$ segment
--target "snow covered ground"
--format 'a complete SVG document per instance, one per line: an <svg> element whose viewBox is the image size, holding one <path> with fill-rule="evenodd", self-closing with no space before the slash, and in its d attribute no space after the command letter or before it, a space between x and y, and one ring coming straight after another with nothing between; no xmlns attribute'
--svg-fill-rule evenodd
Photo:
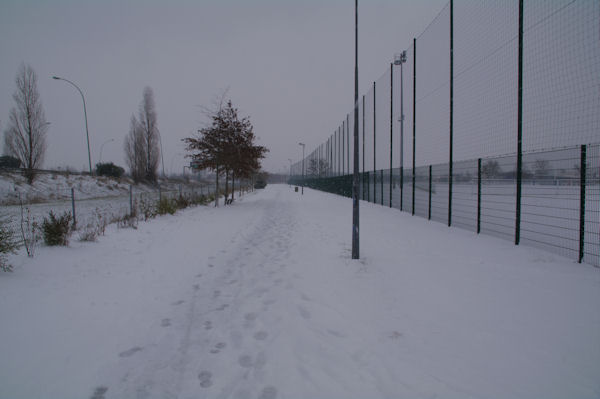
<svg viewBox="0 0 600 399"><path fill-rule="evenodd" d="M595 398L600 397L600 269L528 247L516 247L508 242L416 218L396 210L361 202L361 261L350 260L351 200L305 188L304 197L286 185L269 186L222 208L198 207L140 224L137 230L110 227L97 243L73 242L69 248L39 248L33 260L21 253L11 258L16 271L0 275L0 398L370 398Z"/></svg>

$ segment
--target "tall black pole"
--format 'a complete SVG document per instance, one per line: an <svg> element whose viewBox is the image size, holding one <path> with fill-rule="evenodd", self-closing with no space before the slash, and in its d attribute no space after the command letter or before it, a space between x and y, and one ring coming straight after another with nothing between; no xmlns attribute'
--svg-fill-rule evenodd
<svg viewBox="0 0 600 399"><path fill-rule="evenodd" d="M520 241L521 208L521 198L522 158L522 86L523 64L523 0L519 0L519 33L518 56L518 104L517 147L517 166L516 177L517 181L516 194L516 209L515 232L515 245L519 245Z"/></svg>
<svg viewBox="0 0 600 399"><path fill-rule="evenodd" d="M415 184L416 180L415 177L416 169L415 171L416 165L415 159L416 151L415 139L416 137L416 37L413 40L413 141L412 145L413 149L412 164L412 206L411 204L412 215L416 214L415 213Z"/></svg>
<svg viewBox="0 0 600 399"><path fill-rule="evenodd" d="M393 173L392 171L393 165L392 161L393 157L393 68L394 64L390 62L390 167L389 196L389 207L392 208L392 203Z"/></svg>
<svg viewBox="0 0 600 399"><path fill-rule="evenodd" d="M453 36L453 0L450 0L450 99L449 103L450 107L449 124L449 137L449 183L448 206L448 226L451 226L452 220L452 206L453 184L453 87Z"/></svg>
<svg viewBox="0 0 600 399"><path fill-rule="evenodd" d="M353 164L353 185L352 189L353 203L353 219L352 242L352 259L359 259L359 178L358 145L358 0L355 0L355 82L354 105L354 133Z"/></svg>
<svg viewBox="0 0 600 399"><path fill-rule="evenodd" d="M350 173L350 150L349 152L350 145L349 126L349 114L347 114L346 120L346 124L347 144L347 149L346 147L347 154L347 169L349 175Z"/></svg>
<svg viewBox="0 0 600 399"><path fill-rule="evenodd" d="M346 174L345 173L346 162L345 155L346 140L345 127L345 121L343 121L341 130L342 140L342 175Z"/></svg>
<svg viewBox="0 0 600 399"><path fill-rule="evenodd" d="M373 82L373 174L374 180L373 178L374 194L374 204L376 201L376 82Z"/></svg>

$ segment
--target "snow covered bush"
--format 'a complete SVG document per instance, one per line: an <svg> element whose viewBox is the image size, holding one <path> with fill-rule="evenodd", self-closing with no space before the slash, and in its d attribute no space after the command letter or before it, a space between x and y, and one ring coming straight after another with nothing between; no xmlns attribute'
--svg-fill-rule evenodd
<svg viewBox="0 0 600 399"><path fill-rule="evenodd" d="M62 215L58 217L51 210L48 218L44 218L42 225L43 236L45 244L49 246L55 246L60 245L64 246L68 245L68 239L71 232L71 225L72 217L70 212L66 212Z"/></svg>
<svg viewBox="0 0 600 399"><path fill-rule="evenodd" d="M148 219L156 217L157 213L156 203L153 201L144 199L146 198L141 197L139 203L139 207L140 211L144 216L144 220L147 221Z"/></svg>
<svg viewBox="0 0 600 399"><path fill-rule="evenodd" d="M15 253L19 246L14 233L10 227L9 220L4 217L0 217L0 270L6 272L12 271L12 266L8 262L7 255L11 253Z"/></svg>

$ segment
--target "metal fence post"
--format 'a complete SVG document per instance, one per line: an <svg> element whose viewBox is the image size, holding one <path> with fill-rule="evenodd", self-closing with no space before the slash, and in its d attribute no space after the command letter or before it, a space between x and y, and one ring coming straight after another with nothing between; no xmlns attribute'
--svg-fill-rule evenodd
<svg viewBox="0 0 600 399"><path fill-rule="evenodd" d="M390 164L390 171L389 194L389 207L392 208L392 199L393 177L393 69L394 63L390 63L390 160L389 158Z"/></svg>
<svg viewBox="0 0 600 399"><path fill-rule="evenodd" d="M367 195L367 201L370 202L370 171L367 171L366 173Z"/></svg>
<svg viewBox="0 0 600 399"><path fill-rule="evenodd" d="M416 38L413 38L413 141L412 146L413 148L412 165L412 215L416 214L415 213L415 187L416 183L415 179L416 165L415 159L416 147L415 143L416 133Z"/></svg>
<svg viewBox="0 0 600 399"><path fill-rule="evenodd" d="M582 144L581 149L580 172L580 216L579 253L578 262L581 263L583 259L584 255L585 233L585 220L586 186L586 154L587 146Z"/></svg>
<svg viewBox="0 0 600 399"><path fill-rule="evenodd" d="M450 81L449 120L450 124L449 128L450 132L449 147L449 182L448 205L448 226L451 226L452 220L452 205L453 183L453 87L453 51L454 47L453 32L453 0L450 0Z"/></svg>
<svg viewBox="0 0 600 399"><path fill-rule="evenodd" d="M478 159L477 182L477 234L481 233L480 232L481 224L481 203L482 183L481 178L482 162L481 158Z"/></svg>
<svg viewBox="0 0 600 399"><path fill-rule="evenodd" d="M383 207L384 203L384 197L383 193L384 185L384 171L385 170L381 169L380 173L380 177L381 195L381 204Z"/></svg>
<svg viewBox="0 0 600 399"><path fill-rule="evenodd" d="M75 197L74 192L74 188L71 188L71 192L72 208L73 222L72 226L73 230L75 230L77 225L76 216Z"/></svg>
<svg viewBox="0 0 600 399"><path fill-rule="evenodd" d="M129 215L132 216L133 216L133 199L132 190L132 186L130 183L129 188L129 199L130 211Z"/></svg>
<svg viewBox="0 0 600 399"><path fill-rule="evenodd" d="M429 165L429 176L428 195L428 220L431 220L431 210L432 190L432 165Z"/></svg>
<svg viewBox="0 0 600 399"><path fill-rule="evenodd" d="M404 169L402 165L400 168L400 209L402 212L403 208L403 188L404 178L403 180L404 174Z"/></svg>
<svg viewBox="0 0 600 399"><path fill-rule="evenodd" d="M516 176L517 180L516 195L516 209L515 232L515 245L519 245L520 241L521 208L522 182L522 98L522 89L523 67L523 0L519 0L519 31L518 54L518 109L517 116L518 120L517 131L517 167Z"/></svg>
<svg viewBox="0 0 600 399"><path fill-rule="evenodd" d="M373 82L373 161L374 183L374 204L376 201L376 146L376 82Z"/></svg>

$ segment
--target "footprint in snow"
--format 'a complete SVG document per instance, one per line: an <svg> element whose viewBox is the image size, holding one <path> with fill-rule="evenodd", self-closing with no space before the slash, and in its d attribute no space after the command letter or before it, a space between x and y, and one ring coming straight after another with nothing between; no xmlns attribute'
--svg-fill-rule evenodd
<svg viewBox="0 0 600 399"><path fill-rule="evenodd" d="M277 397L277 390L275 387L271 386L266 386L262 391L259 397L257 398L262 399L276 399Z"/></svg>
<svg viewBox="0 0 600 399"><path fill-rule="evenodd" d="M210 350L211 355L212 354L216 354L220 353L220 350L225 348L226 346L226 344L224 342L220 342L216 344L214 348Z"/></svg>
<svg viewBox="0 0 600 399"><path fill-rule="evenodd" d="M141 351L143 348L139 347L134 347L132 348L127 350L120 353L119 352L119 357L126 358L126 357L130 357L136 353L137 352Z"/></svg>
<svg viewBox="0 0 600 399"><path fill-rule="evenodd" d="M171 326L171 320L168 318L164 318L166 319L162 319L161 323L161 327L167 327Z"/></svg>
<svg viewBox="0 0 600 399"><path fill-rule="evenodd" d="M94 392L90 399L105 399L105 395L109 388L102 386L99 387L95 388Z"/></svg>
<svg viewBox="0 0 600 399"><path fill-rule="evenodd" d="M222 311L226 309L228 306L229 308L229 304L224 304L215 309L218 311Z"/></svg>
<svg viewBox="0 0 600 399"><path fill-rule="evenodd" d="M310 319L311 315L309 311L304 308L300 306L298 306L298 309L300 316L306 320Z"/></svg>
<svg viewBox="0 0 600 399"><path fill-rule="evenodd" d="M252 361L252 357L249 355L243 355L239 357L238 362L241 367L248 368L252 367L253 363Z"/></svg>
<svg viewBox="0 0 600 399"><path fill-rule="evenodd" d="M252 312L253 313L247 313L244 317L246 321L252 321L256 320L257 316L257 314Z"/></svg>
<svg viewBox="0 0 600 399"><path fill-rule="evenodd" d="M173 306L177 306L182 304L186 301L182 300L179 300L171 304Z"/></svg>
<svg viewBox="0 0 600 399"><path fill-rule="evenodd" d="M212 328L212 322L210 321L206 321L204 324L205 331L206 330L211 330Z"/></svg>
<svg viewBox="0 0 600 399"><path fill-rule="evenodd" d="M203 371L199 373L198 378L200 381L200 386L204 388L208 388L208 387L212 386L212 373L208 371Z"/></svg>

